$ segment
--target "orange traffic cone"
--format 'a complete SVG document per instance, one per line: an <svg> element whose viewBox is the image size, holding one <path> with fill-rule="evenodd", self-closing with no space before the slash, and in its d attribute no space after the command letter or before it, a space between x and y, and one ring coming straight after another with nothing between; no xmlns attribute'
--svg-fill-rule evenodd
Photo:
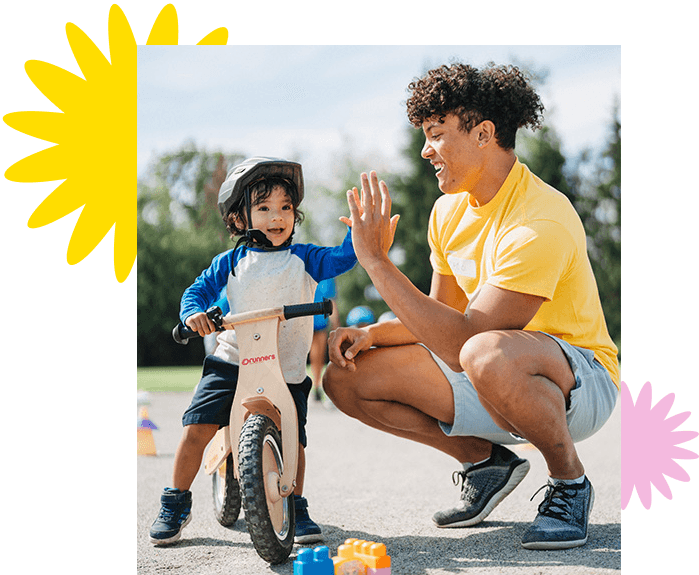
<svg viewBox="0 0 699 575"><path fill-rule="evenodd" d="M147 409L146 407L141 407L137 431L137 443L138 455L157 455L152 431L159 428L150 420L149 421Z"/></svg>

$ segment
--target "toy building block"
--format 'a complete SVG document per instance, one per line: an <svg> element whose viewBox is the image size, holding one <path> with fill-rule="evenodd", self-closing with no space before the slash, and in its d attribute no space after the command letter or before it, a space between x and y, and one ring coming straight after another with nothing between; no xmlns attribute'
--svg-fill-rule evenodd
<svg viewBox="0 0 699 575"><path fill-rule="evenodd" d="M346 543L338 548L338 556L333 558L335 566L335 575L348 575L356 573L359 575L390 575L391 571L391 564L390 557L386 553L386 548L384 544L369 541L353 539L349 539L344 542ZM363 566L363 570L358 565Z"/></svg>
<svg viewBox="0 0 699 575"><path fill-rule="evenodd" d="M328 546L319 546L312 550L308 548L302 549L298 552L297 557L293 565L294 568L293 575L334 575L334 568L333 561L330 557L330 552Z"/></svg>
<svg viewBox="0 0 699 575"><path fill-rule="evenodd" d="M360 561L356 559L344 558L335 556L337 557L333 557L334 569L334 575L366 575L367 571L367 567Z"/></svg>
<svg viewBox="0 0 699 575"><path fill-rule="evenodd" d="M158 428L148 417L148 413L146 408L142 406L140 413L137 430L137 451L138 455L157 455L155 444L152 432L155 428L156 431Z"/></svg>

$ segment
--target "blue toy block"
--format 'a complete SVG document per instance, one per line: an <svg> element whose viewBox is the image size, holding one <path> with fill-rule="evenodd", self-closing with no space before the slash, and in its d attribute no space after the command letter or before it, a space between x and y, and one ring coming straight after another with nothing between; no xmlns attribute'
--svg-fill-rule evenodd
<svg viewBox="0 0 699 575"><path fill-rule="evenodd" d="M319 546L312 550L308 548L302 549L298 552L296 561L294 561L294 575L334 575L334 565L333 561L330 557L330 552L328 546Z"/></svg>

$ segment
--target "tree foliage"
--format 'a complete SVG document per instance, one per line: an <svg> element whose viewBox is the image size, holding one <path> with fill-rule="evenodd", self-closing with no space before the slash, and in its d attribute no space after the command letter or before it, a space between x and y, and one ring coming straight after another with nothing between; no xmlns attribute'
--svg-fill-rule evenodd
<svg viewBox="0 0 699 575"><path fill-rule="evenodd" d="M204 349L199 339L180 347L171 338L172 327L178 322L181 294L217 254L233 246L216 208L217 191L225 178L226 170L243 159L243 155L206 151L189 144L158 158L138 185L138 257L137 261L138 305L138 365L176 365L201 363ZM610 335L619 345L621 332L620 297L621 127L616 107L610 123L609 140L602 154L595 157L590 151L571 161L563 155L560 141L553 127L547 125L535 134L521 134L517 144L518 157L535 173L569 198L580 215L588 236L588 250L597 281ZM401 215L390 257L402 272L424 293L429 293L432 271L429 261L427 234L430 211L440 194L432 165L420 156L424 140L421 130L408 127L404 156L408 167L400 174L382 173L393 198L393 212ZM305 206L306 220L299 230L297 240L332 245L339 243L346 230L336 219L348 212L344 192L359 183L359 175L367 167L348 153L339 162L342 184L334 190L315 187ZM369 305L377 316L389 309L374 289L368 276L361 266L356 267L338 278L338 306L342 319L355 305Z"/></svg>
<svg viewBox="0 0 699 575"><path fill-rule="evenodd" d="M421 153L424 143L423 131L409 127L408 142L404 152L410 163L409 174L397 177L392 185L391 192L394 199L394 212L400 214L400 220L396 230L395 243L402 251L405 260L397 267L424 293L429 294L432 274L432 270L429 261L430 250L427 239L427 233L430 215L433 205L441 193L439 189L434 169L428 161L422 158Z"/></svg>
<svg viewBox="0 0 699 575"><path fill-rule="evenodd" d="M621 329L621 205L621 126L616 105L610 123L609 139L601 155L597 157L587 150L580 157L568 162L562 153L560 141L551 127L545 127L534 136L523 136L520 158L536 174L568 197L580 216L586 232L588 253L596 280L610 336L620 347Z"/></svg>
<svg viewBox="0 0 699 575"><path fill-rule="evenodd" d="M336 245L341 242L347 229L343 224L339 224L337 220L340 215L349 215L346 197L344 192L356 186L359 187L360 174L366 170L366 166L360 164L359 160L348 154L339 159L336 168L340 182L336 188L318 187L317 192L323 199L325 222L333 233L320 235L319 226L321 222L319 216L309 210L305 211L307 216L304 227L310 224L305 231L311 241L324 245ZM371 280L365 270L359 265L355 265L353 269L336 278L338 296L336 300L339 315L342 322L352 308L358 305L365 305L371 308L377 317L389 308L372 288Z"/></svg>
<svg viewBox="0 0 699 575"><path fill-rule="evenodd" d="M598 159L581 158L572 181L577 191L575 204L587 232L588 249L609 331L615 342L620 346L621 330L621 127L618 106L615 106L606 147ZM589 177L583 177L584 173L591 173Z"/></svg>
<svg viewBox="0 0 699 575"><path fill-rule="evenodd" d="M208 152L188 143L182 148L159 158L138 185L137 211L138 215L137 300L138 330L138 343L137 360L139 365L176 365L200 363L203 356L202 340L195 340L186 346L176 345L171 336L172 329L179 320L179 306L182 293L209 264L215 255L232 247L232 243L218 213L216 205L218 190L226 175L227 166L240 160L242 156Z"/></svg>

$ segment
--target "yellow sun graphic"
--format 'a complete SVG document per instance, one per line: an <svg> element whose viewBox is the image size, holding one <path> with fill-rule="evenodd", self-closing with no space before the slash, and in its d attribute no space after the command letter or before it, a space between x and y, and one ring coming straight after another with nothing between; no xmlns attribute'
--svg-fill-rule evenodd
<svg viewBox="0 0 699 575"><path fill-rule="evenodd" d="M126 17L116 4L109 11L108 31L111 63L83 31L72 23L66 24L66 33L72 51L84 77L80 77L54 65L40 61L27 61L25 67L29 79L61 112L24 111L7 114L3 119L7 125L21 132L56 145L20 160L7 169L5 177L14 182L32 182L63 181L35 210L28 222L29 228L37 228L51 223L82 207L68 246L67 260L70 265L83 261L114 226L114 264L116 280L125 281L133 266L137 253L136 178L137 152L137 45ZM158 15L147 40L146 45L178 45L178 22L175 7L169 3ZM218 28L203 38L197 45L225 45L229 36L226 28Z"/></svg>

